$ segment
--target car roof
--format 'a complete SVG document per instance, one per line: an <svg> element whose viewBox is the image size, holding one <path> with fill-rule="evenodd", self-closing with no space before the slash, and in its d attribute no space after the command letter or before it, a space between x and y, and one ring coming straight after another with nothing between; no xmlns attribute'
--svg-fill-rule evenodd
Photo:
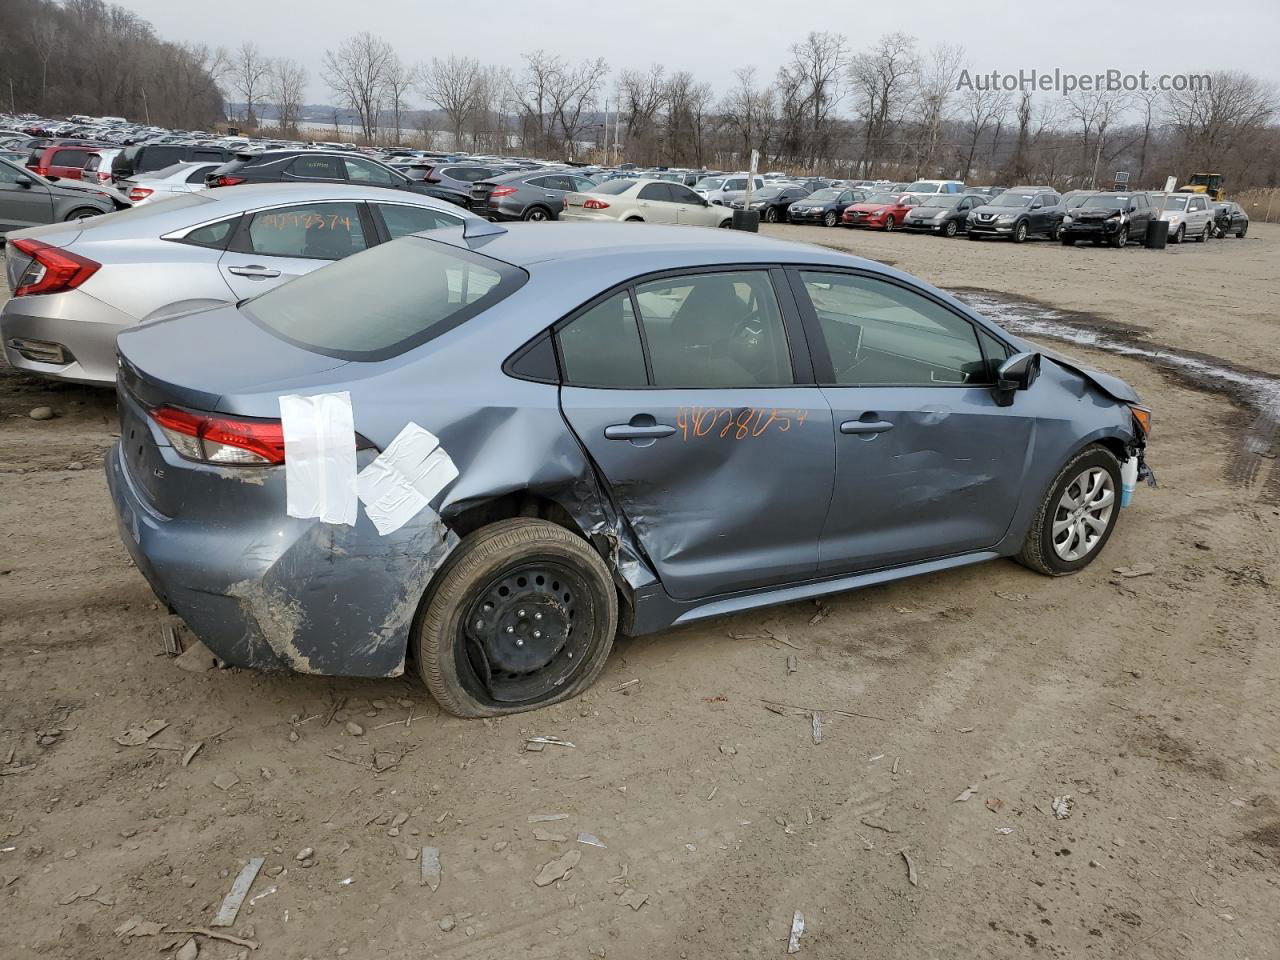
<svg viewBox="0 0 1280 960"><path fill-rule="evenodd" d="M201 212L209 211L210 219L223 213L238 212L276 203L307 202L329 200L404 202L441 209L465 218L474 216L456 205L421 193L379 187L329 183L251 183L202 191L199 196L217 202L218 208L204 207Z"/></svg>
<svg viewBox="0 0 1280 960"><path fill-rule="evenodd" d="M662 269L663 265L649 266L647 258L655 258L677 268L698 264L768 263L777 262L834 263L882 268L873 262L809 244L798 243L747 232L707 228L600 222L596 223L514 223L506 225L504 233L483 237L468 244L460 232L450 235L446 241L461 246L465 244L479 253L520 267L557 261L613 261L631 268L632 262L644 264L642 269ZM432 239L447 239L433 232Z"/></svg>

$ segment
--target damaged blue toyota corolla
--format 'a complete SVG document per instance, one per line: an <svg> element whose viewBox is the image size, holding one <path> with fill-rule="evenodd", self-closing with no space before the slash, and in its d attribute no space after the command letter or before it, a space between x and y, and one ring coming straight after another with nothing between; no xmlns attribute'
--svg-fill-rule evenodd
<svg viewBox="0 0 1280 960"><path fill-rule="evenodd" d="M1145 467L1149 412L1127 384L1014 338L945 293L875 262L747 234L654 225L475 225L403 238L349 258L241 304L126 330L118 339L121 434L106 467L124 541L156 592L223 661L244 667L372 677L400 675L409 653L441 707L461 716L493 716L553 703L585 690L603 669L618 628L629 634L1007 556L1049 576L1078 572L1101 552Z"/></svg>

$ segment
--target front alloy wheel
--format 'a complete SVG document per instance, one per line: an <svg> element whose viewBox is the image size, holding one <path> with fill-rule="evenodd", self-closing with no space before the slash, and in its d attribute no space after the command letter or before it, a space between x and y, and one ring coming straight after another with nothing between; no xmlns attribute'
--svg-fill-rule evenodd
<svg viewBox="0 0 1280 960"><path fill-rule="evenodd" d="M776 208L771 206L765 208L763 219L769 223L776 223L778 220L778 213Z"/></svg>
<svg viewBox="0 0 1280 960"><path fill-rule="evenodd" d="M895 219L893 215L888 215L885 221L884 228L886 232L892 232L895 228Z"/></svg>
<svg viewBox="0 0 1280 960"><path fill-rule="evenodd" d="M1114 530L1119 513L1120 465L1114 454L1101 445L1091 445L1078 453L1062 468L1044 497L1028 531L1023 547L1016 559L1029 568L1050 576L1059 576L1074 573L1088 565L1100 552Z"/></svg>
<svg viewBox="0 0 1280 960"><path fill-rule="evenodd" d="M546 521L521 518L491 524L465 537L433 582L413 627L412 642L420 673L431 694L445 711L464 717L496 716L538 708L575 696L587 688L605 667L617 626L617 594L607 568L595 549L572 531Z"/></svg>
<svg viewBox="0 0 1280 960"><path fill-rule="evenodd" d="M833 228L837 225L838 219L838 214L834 211L827 211L823 217L823 222L826 227Z"/></svg>
<svg viewBox="0 0 1280 960"><path fill-rule="evenodd" d="M958 226L955 220L948 220L943 229L943 233L947 238L951 238L955 237L958 231Z"/></svg>
<svg viewBox="0 0 1280 960"><path fill-rule="evenodd" d="M1021 221L1015 225L1012 235L1012 239L1014 243L1022 243L1027 239L1028 233L1027 222Z"/></svg>

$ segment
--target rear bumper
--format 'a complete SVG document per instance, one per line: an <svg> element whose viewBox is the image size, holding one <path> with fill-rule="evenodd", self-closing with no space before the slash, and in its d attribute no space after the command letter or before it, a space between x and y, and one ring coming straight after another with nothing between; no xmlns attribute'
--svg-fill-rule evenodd
<svg viewBox="0 0 1280 960"><path fill-rule="evenodd" d="M0 312L0 337L7 361L17 369L66 381L109 387L115 382L115 339L119 330L136 325L136 319L79 290L73 290L65 293L29 296L9 299ZM66 362L44 362L22 354L18 342L25 340L38 341L61 346L68 356Z"/></svg>
<svg viewBox="0 0 1280 960"><path fill-rule="evenodd" d="M610 216L607 212L599 211L587 211L581 208L571 207L561 212L558 219L565 222L616 222L619 218L615 215Z"/></svg>
<svg viewBox="0 0 1280 960"><path fill-rule="evenodd" d="M138 443L140 422L125 416L121 437L106 457L107 480L122 542L159 599L180 616L200 640L226 664L258 670L369 677L401 675L412 622L430 580L458 541L429 510L390 536L381 537L363 512L354 528L285 516L284 469L253 471L211 468L183 462L166 446L147 463L169 477L160 482L191 486L183 505L198 504L201 518L165 516L153 506L123 452L122 443Z"/></svg>

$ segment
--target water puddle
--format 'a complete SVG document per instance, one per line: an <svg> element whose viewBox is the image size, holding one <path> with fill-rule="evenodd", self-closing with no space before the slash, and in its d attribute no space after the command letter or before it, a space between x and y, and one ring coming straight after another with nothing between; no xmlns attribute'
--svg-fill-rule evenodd
<svg viewBox="0 0 1280 960"><path fill-rule="evenodd" d="M1226 470L1229 481L1256 489L1268 499L1280 499L1280 467L1274 463L1280 448L1280 377L1226 363L1211 356L1162 347L1140 338L1139 329L1110 324L1085 314L1058 309L1036 301L981 289L962 289L954 292L960 299L1012 333L1030 338L1046 338L1149 361L1194 389L1225 395L1254 414L1254 419L1241 438L1241 443Z"/></svg>

